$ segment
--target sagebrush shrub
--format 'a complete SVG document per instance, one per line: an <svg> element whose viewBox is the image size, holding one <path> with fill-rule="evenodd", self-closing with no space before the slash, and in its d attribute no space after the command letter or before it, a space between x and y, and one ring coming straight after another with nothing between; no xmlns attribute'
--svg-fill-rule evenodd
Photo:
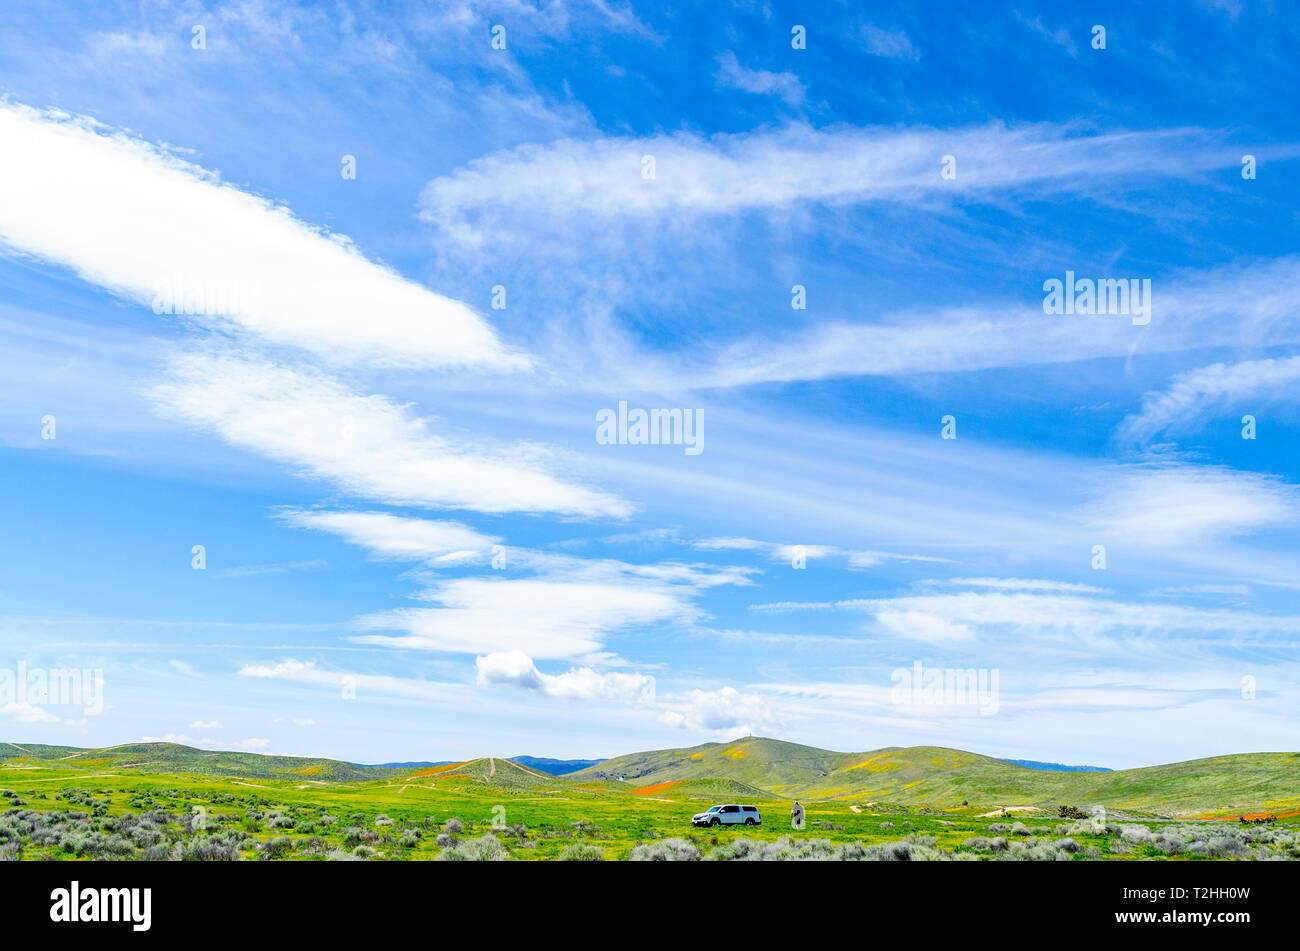
<svg viewBox="0 0 1300 951"><path fill-rule="evenodd" d="M633 848L627 858L631 861L700 861L700 853L694 844L687 840L679 838L668 838L658 842L639 845Z"/></svg>
<svg viewBox="0 0 1300 951"><path fill-rule="evenodd" d="M559 861L602 861L604 857L604 850L594 844L586 842L580 842L568 846L559 853L558 857Z"/></svg>

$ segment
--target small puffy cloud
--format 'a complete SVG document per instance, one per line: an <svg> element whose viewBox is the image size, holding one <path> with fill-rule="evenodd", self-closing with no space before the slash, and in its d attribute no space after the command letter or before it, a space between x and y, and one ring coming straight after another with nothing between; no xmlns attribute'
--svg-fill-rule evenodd
<svg viewBox="0 0 1300 951"><path fill-rule="evenodd" d="M5 716L22 723L59 722L59 717L40 707L27 703L17 703L10 701L0 707L0 716Z"/></svg>
<svg viewBox="0 0 1300 951"><path fill-rule="evenodd" d="M196 720L189 724L189 728L198 730L205 729L222 729L223 726L220 720L213 719L208 721Z"/></svg>
<svg viewBox="0 0 1300 951"><path fill-rule="evenodd" d="M541 675L528 655L521 651L504 651L476 658L477 680L480 685L505 684L523 689L538 690L542 686Z"/></svg>
<svg viewBox="0 0 1300 951"><path fill-rule="evenodd" d="M740 692L733 687L728 686L713 690L696 689L688 693L666 697L665 709L660 715L659 720L672 727L730 733L761 734L779 726L781 721L767 699L757 694Z"/></svg>
<svg viewBox="0 0 1300 951"><path fill-rule="evenodd" d="M972 638L973 632L967 624L955 623L938 616L919 611L904 611L888 610L876 614L876 621L889 633L939 646L968 641Z"/></svg>
<svg viewBox="0 0 1300 951"><path fill-rule="evenodd" d="M509 685L520 689L536 691L548 696L629 703L644 703L653 701L655 692L654 678L641 674L597 671L589 667L575 668L558 675L545 674L538 670L530 657L519 651L496 653L476 658L477 678L480 685Z"/></svg>
<svg viewBox="0 0 1300 951"><path fill-rule="evenodd" d="M694 587L621 575L615 577L566 580L560 576L515 579L471 577L447 580L425 594L441 606L430 608L402 608L363 617L357 622L363 629L403 631L398 635L370 634L357 638L361 643L476 654L521 651L533 657L552 658L575 657L599 650L606 633L670 620L693 621L699 613L692 603Z"/></svg>

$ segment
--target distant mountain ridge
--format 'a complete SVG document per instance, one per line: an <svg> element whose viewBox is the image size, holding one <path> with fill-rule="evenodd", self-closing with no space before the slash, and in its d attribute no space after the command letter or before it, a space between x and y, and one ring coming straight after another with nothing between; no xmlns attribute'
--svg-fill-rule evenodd
<svg viewBox="0 0 1300 951"><path fill-rule="evenodd" d="M1002 761L1031 769L1047 771L1072 772L1109 772L1114 771L1107 767L1080 765L1069 765L1029 760L1006 759Z"/></svg>
<svg viewBox="0 0 1300 951"><path fill-rule="evenodd" d="M556 759L544 757L522 756L510 757L513 762L520 763L556 776L565 775L599 764L602 760L596 759Z"/></svg>

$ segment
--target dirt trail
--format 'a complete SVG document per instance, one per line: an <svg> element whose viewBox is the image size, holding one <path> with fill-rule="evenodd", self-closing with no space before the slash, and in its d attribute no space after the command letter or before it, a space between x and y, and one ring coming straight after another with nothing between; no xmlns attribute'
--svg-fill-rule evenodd
<svg viewBox="0 0 1300 951"><path fill-rule="evenodd" d="M849 807L852 812L857 813L861 813L863 808L859 805L853 804L849 806Z"/></svg>
<svg viewBox="0 0 1300 951"><path fill-rule="evenodd" d="M137 744L124 743L106 747L84 750L59 758L61 761L66 760L73 759L91 754L105 752L120 748Z"/></svg>
<svg viewBox="0 0 1300 951"><path fill-rule="evenodd" d="M489 756L489 778L494 776L496 771L495 763L493 758Z"/></svg>
<svg viewBox="0 0 1300 951"><path fill-rule="evenodd" d="M515 761L511 760L510 763L515 767L538 778L546 779L551 778L544 774Z"/></svg>

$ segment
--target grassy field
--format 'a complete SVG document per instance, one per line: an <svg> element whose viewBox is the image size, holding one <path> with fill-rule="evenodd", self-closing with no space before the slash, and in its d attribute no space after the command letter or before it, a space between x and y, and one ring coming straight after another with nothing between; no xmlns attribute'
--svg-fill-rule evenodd
<svg viewBox="0 0 1300 951"><path fill-rule="evenodd" d="M7 749L0 770L0 858L35 860L122 859L476 860L763 858L1054 860L1190 860L1300 857L1300 816L1273 776L1278 770L1293 785L1297 772L1285 753L1243 765L1213 761L1111 773L1042 773L967 754L926 748L832 755L849 759L820 763L800 751L795 759L757 762L772 741L747 741L705 747L704 754L746 764L739 777L690 776L680 762L699 764L694 751L669 751L637 776L618 760L560 779L508 760L487 758L439 767L376 770L323 760L212 753L152 743L87 752L57 747ZM718 801L752 801L764 811L760 827L692 829L689 816ZM789 773L819 769L829 795L819 799L800 783L807 821L800 832L790 827ZM1267 813L1268 821L1246 822L1224 810L1223 795L1236 801L1252 792L1251 814ZM1024 789L1007 779L1021 772L1043 777ZM838 785L855 772L865 778L849 793ZM365 779L334 780L352 769Z"/></svg>

